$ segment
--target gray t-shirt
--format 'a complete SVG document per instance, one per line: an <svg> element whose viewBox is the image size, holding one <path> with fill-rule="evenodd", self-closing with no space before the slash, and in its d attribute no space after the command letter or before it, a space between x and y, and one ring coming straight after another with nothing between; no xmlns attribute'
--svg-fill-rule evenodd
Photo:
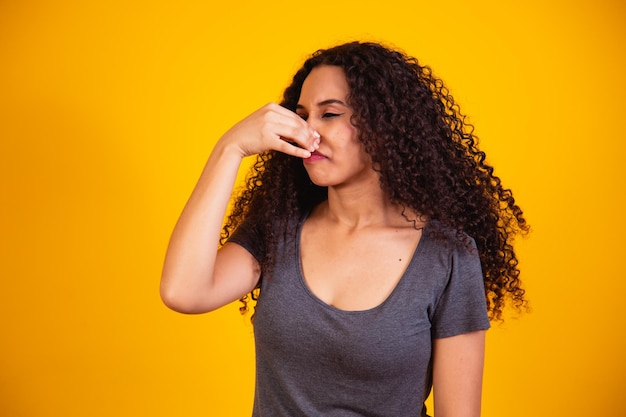
<svg viewBox="0 0 626 417"><path fill-rule="evenodd" d="M389 297L377 307L363 311L343 311L326 304L311 292L303 277L300 261L300 235L303 219L294 233L279 244L272 276L263 278L260 295L255 313L254 329L256 349L256 382L253 417L297 417L301 416L348 417L427 417L425 403L432 385L432 340L489 328L481 267L477 252L465 249L463 245L433 238L430 227L426 227L407 269ZM230 240L241 245L259 260L260 251L255 247L254 226L244 223Z"/></svg>

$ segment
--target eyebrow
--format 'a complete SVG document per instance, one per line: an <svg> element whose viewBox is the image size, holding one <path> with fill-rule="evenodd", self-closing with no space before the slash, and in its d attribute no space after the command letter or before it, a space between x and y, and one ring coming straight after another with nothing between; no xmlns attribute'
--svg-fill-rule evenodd
<svg viewBox="0 0 626 417"><path fill-rule="evenodd" d="M336 99L328 99L317 103L318 108L319 107L320 107L331 104L338 104L347 107L347 106L343 101ZM303 105L297 104L295 109L302 109L306 108Z"/></svg>

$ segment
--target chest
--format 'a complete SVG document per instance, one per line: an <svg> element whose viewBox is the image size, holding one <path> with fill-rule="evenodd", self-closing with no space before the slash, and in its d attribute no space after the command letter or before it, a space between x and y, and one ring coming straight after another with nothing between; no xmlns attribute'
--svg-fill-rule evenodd
<svg viewBox="0 0 626 417"><path fill-rule="evenodd" d="M420 239L421 232L412 228L393 229L389 228L375 228L354 233L342 233L328 228L304 225L299 241L301 270L305 283L314 295L325 303L342 310L355 311L370 309L382 303L393 291L405 272L412 258Z"/></svg>
<svg viewBox="0 0 626 417"><path fill-rule="evenodd" d="M280 363L282 367L293 369L323 381L334 381L338 376L356 381L375 381L424 379L431 352L431 328L430 313L433 307L432 287L425 291L425 281L413 265L396 284L387 297L371 309L347 311L332 305L319 298L311 289L300 272L300 264L297 257L283 256L272 277L264 281L255 315L255 333L258 359L262 362Z"/></svg>
<svg viewBox="0 0 626 417"><path fill-rule="evenodd" d="M307 239L303 227L298 234L278 249L279 255L271 277L263 280L260 297L256 308L255 327L258 349L279 350L283 359L292 358L297 362L305 362L312 357L341 361L348 369L367 369L373 373L392 368L399 363L422 362L430 353L431 314L441 289L442 275L431 264L433 258L425 256L428 251L428 241L411 241L407 236L401 256L376 240L367 239L377 243L370 246L357 245L339 254L340 247L325 241L313 241L318 246L315 251L303 250L302 245ZM322 298L325 294L334 296L334 303ZM307 272L312 273L312 281L304 277ZM370 305L357 302L360 297ZM308 258L311 268L304 268ZM314 258L322 255L328 258Z"/></svg>

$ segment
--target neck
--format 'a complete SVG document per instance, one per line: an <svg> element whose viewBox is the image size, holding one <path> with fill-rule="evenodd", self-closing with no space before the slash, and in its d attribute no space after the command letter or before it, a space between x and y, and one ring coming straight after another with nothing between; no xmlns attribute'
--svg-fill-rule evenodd
<svg viewBox="0 0 626 417"><path fill-rule="evenodd" d="M354 230L361 228L373 226L385 226L396 224L402 217L401 213L402 209L391 204L388 197L381 189L377 179L373 183L361 184L357 186L347 187L329 187L328 192L328 199L323 210L328 219L344 226L349 229Z"/></svg>

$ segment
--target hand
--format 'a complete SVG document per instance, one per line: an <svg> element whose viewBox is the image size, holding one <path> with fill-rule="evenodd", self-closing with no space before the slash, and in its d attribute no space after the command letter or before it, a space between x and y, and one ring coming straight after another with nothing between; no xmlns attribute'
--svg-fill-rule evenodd
<svg viewBox="0 0 626 417"><path fill-rule="evenodd" d="M270 150L275 150L290 155L303 158L309 157L313 151L319 147L320 135L295 113L275 103L269 103L237 123L222 136L221 141L235 146L242 157L258 154Z"/></svg>

